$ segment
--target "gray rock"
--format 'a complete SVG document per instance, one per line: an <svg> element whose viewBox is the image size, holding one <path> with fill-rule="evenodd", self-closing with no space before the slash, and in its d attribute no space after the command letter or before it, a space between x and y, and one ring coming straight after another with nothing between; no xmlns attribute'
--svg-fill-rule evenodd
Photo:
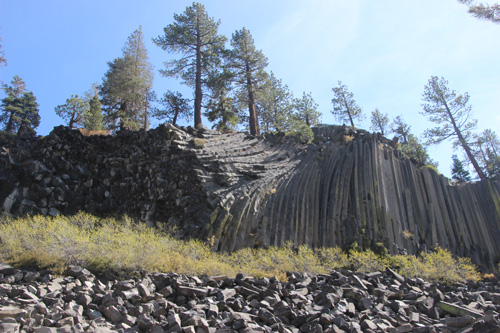
<svg viewBox="0 0 500 333"><path fill-rule="evenodd" d="M174 313L170 313L167 319L169 330L172 332L180 332L181 328L181 320L178 314Z"/></svg>
<svg viewBox="0 0 500 333"><path fill-rule="evenodd" d="M18 333L20 330L20 324L16 323L10 323L0 322L0 332L7 333Z"/></svg>
<svg viewBox="0 0 500 333"><path fill-rule="evenodd" d="M207 318L212 317L217 317L219 312L219 309L217 305L213 304L209 304L206 313Z"/></svg>
<svg viewBox="0 0 500 333"><path fill-rule="evenodd" d="M23 280L28 283L38 280L40 277L40 273L38 272L31 272L29 271L24 274Z"/></svg>
<svg viewBox="0 0 500 333"><path fill-rule="evenodd" d="M103 316L101 312L96 310L88 310L86 313L87 317L88 317L92 320L94 320L98 318L102 318Z"/></svg>
<svg viewBox="0 0 500 333"><path fill-rule="evenodd" d="M271 312L266 309L263 308L259 310L258 315L259 319L266 323L270 325L280 322Z"/></svg>
<svg viewBox="0 0 500 333"><path fill-rule="evenodd" d="M61 327L66 326L74 326L75 324L75 319L72 317L66 317L62 319L60 319L57 323L57 325Z"/></svg>
<svg viewBox="0 0 500 333"><path fill-rule="evenodd" d="M129 280L125 281L119 281L115 286L116 289L122 291L126 291L131 289L135 287L135 282L132 280Z"/></svg>
<svg viewBox="0 0 500 333"><path fill-rule="evenodd" d="M35 333L58 333L58 329L54 327L53 327L41 326L43 327L39 327L34 330Z"/></svg>
<svg viewBox="0 0 500 333"><path fill-rule="evenodd" d="M183 333L196 333L196 330L194 326L186 326L188 327L183 327L182 330Z"/></svg>
<svg viewBox="0 0 500 333"><path fill-rule="evenodd" d="M480 312L461 306L454 304L442 301L438 303L437 302L437 307L447 312L456 316L471 316L475 318L478 318L482 316Z"/></svg>
<svg viewBox="0 0 500 333"><path fill-rule="evenodd" d="M475 321L474 317L473 317L469 315L464 315L466 316L458 317L449 317L445 318L445 325L449 326L450 327L455 327L462 328L466 326L472 325Z"/></svg>
<svg viewBox="0 0 500 333"><path fill-rule="evenodd" d="M140 296L148 298L146 297L148 297L152 294L151 293L147 287L143 284L141 283L137 285L137 289L140 295Z"/></svg>
<svg viewBox="0 0 500 333"><path fill-rule="evenodd" d="M141 314L137 319L138 326L141 330L146 331L151 329L155 326L156 322L155 320L148 315L146 314Z"/></svg>
<svg viewBox="0 0 500 333"><path fill-rule="evenodd" d="M141 300L142 299L137 288L134 288L130 289L122 291L121 292L122 297L126 300L131 300L132 302L136 302Z"/></svg>
<svg viewBox="0 0 500 333"><path fill-rule="evenodd" d="M207 296L208 294L208 290L204 288L195 288L183 286L178 286L177 289L177 293L180 295L188 297L194 297L194 296L202 298Z"/></svg>
<svg viewBox="0 0 500 333"><path fill-rule="evenodd" d="M7 318L23 318L27 316L27 311L23 309L11 306L0 306L0 319Z"/></svg>
<svg viewBox="0 0 500 333"><path fill-rule="evenodd" d="M103 309L102 312L107 319L114 323L119 323L123 321L123 316L116 306L110 306Z"/></svg>
<svg viewBox="0 0 500 333"><path fill-rule="evenodd" d="M12 266L4 263L0 263L0 274L2 274L5 276L9 275L13 275L15 272L15 268Z"/></svg>
<svg viewBox="0 0 500 333"><path fill-rule="evenodd" d="M401 283L404 283L405 281L404 277L403 277L392 269L388 267L386 270L388 273Z"/></svg>

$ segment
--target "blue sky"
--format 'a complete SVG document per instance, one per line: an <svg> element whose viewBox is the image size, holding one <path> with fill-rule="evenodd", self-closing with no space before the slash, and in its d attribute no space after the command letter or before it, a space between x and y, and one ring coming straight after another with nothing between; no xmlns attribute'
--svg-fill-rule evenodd
<svg viewBox="0 0 500 333"><path fill-rule="evenodd" d="M303 91L311 92L323 115L322 122L330 124L337 124L331 112L332 87L340 80L349 87L367 117L358 127L369 129L369 114L376 108L392 117L400 114L411 125L413 134L421 135L425 128L432 126L420 113L422 92L431 75L444 76L449 82L449 87L462 93L468 92L475 117L479 120L479 131L489 127L500 134L500 25L478 20L469 15L466 7L455 0L385 0L381 1L365 0L282 0L252 1L212 0L203 2L209 15L221 21L220 32L230 38L233 31L245 27L251 31L256 45L269 59L268 69L289 86L296 96L301 96ZM175 80L161 77L158 72L164 61L174 57L153 44L150 39L161 35L164 27L172 22L174 13L181 13L193 1L173 0L70 1L64 0L0 0L0 32L8 66L0 68L0 79L7 84L15 74L22 77L39 102L42 121L37 134L45 135L64 121L55 115L54 109L73 94L83 94L95 82L100 83L110 61L119 56L128 36L141 24L146 39L151 62L155 67L155 90L160 96L167 90L181 90L186 96L192 92ZM452 151L450 143L429 147L430 156L439 162L441 172L449 176Z"/></svg>

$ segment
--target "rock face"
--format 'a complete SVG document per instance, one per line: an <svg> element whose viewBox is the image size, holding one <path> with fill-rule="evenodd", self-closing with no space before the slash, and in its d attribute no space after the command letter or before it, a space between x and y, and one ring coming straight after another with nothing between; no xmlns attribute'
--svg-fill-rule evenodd
<svg viewBox="0 0 500 333"><path fill-rule="evenodd" d="M419 170L395 148L395 144L379 135L340 126L316 127L314 142L308 145L298 144L294 138L281 135L255 137L242 133L222 133L163 125L147 132L120 132L113 136L83 136L80 132L57 126L48 137L11 139L1 138L0 173L0 203L3 210L10 213L70 214L82 210L98 215L119 214L125 213L157 225L176 226L180 236L201 238L211 243L215 249L229 251L249 246L280 245L287 241L313 246L348 246L355 241L366 248L381 242L393 253L404 251L412 253L439 245L459 255L471 257L476 264L491 266L500 254L500 182L486 181L458 185L428 169Z"/></svg>
<svg viewBox="0 0 500 333"><path fill-rule="evenodd" d="M294 272L287 272L287 283L271 278L256 279L239 274L236 278L203 276L192 277L171 273L135 273L133 278L120 279L108 271L98 277L79 266L71 266L65 276L53 277L50 271L11 270L8 275L0 276L0 332L238 332L282 332L286 333L319 332L500 332L500 283L495 279L480 282L448 286L433 284L420 279L406 279L396 276L390 271L364 274L343 270L315 276Z"/></svg>

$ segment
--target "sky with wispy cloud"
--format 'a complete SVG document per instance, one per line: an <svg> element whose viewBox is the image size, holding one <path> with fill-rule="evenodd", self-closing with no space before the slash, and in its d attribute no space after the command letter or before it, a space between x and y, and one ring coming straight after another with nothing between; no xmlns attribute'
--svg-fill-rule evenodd
<svg viewBox="0 0 500 333"><path fill-rule="evenodd" d="M419 135L431 125L421 114L421 97L426 83L432 75L442 76L448 80L451 89L470 93L473 112L479 123L479 130L490 128L500 134L500 25L475 19L467 13L467 8L454 0L385 0L381 1L365 0L256 0L250 1L211 0L203 2L209 15L221 21L220 32L230 38L233 31L245 27L252 32L256 45L269 59L269 69L298 96L310 91L323 115L323 123L338 124L331 112L332 88L340 81L347 85L368 117L358 126L369 129L369 114L376 108L392 117L400 114L412 127L414 134ZM141 24L148 43L150 59L156 70L163 68L163 61L176 57L154 46L150 39L161 35L164 27L172 22L174 13L181 13L192 1L136 0L111 1L17 0L0 0L0 32L8 66L0 68L0 80L7 84L15 74L21 76L39 100L42 121L37 133L44 135L63 122L54 114L54 107L65 102L72 94L84 94L94 81L100 83L110 61L119 56L128 36ZM439 162L441 172L449 176L452 150L448 143L428 148L431 157ZM179 90L188 96L192 92L175 80L162 77L156 72L154 88L160 96L167 90Z"/></svg>

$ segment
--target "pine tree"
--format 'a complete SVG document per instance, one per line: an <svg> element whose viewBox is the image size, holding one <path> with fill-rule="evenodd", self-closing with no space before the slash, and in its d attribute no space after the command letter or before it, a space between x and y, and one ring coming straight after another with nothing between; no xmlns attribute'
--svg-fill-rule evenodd
<svg viewBox="0 0 500 333"><path fill-rule="evenodd" d="M466 93L462 95L448 88L448 82L443 78L440 79L436 76L432 76L425 88L423 95L424 104L422 104L423 110L422 114L431 121L441 126L426 130L424 134L427 139L427 144L437 144L450 138L455 138L454 143L455 147L460 146L462 147L481 180L487 178L474 156L469 145L472 139L472 131L477 124L477 120L470 120L472 114L471 107L467 105L469 100L469 95Z"/></svg>
<svg viewBox="0 0 500 333"><path fill-rule="evenodd" d="M371 117L371 125L370 129L375 132L379 132L384 136L387 130L389 119L387 115L382 113L377 108L372 112Z"/></svg>
<svg viewBox="0 0 500 333"><path fill-rule="evenodd" d="M17 75L13 77L13 78L10 86L6 85L3 86L3 89L6 94L12 94L16 97L19 97L27 91L25 82L18 76Z"/></svg>
<svg viewBox="0 0 500 333"><path fill-rule="evenodd" d="M73 96L73 95L68 99L67 99L65 104L57 106L55 109L55 113L64 120L68 122L69 129L73 129L74 126L82 127L84 124L85 114L88 112L89 106L88 102L78 96L79 95Z"/></svg>
<svg viewBox="0 0 500 333"><path fill-rule="evenodd" d="M176 126L178 119L184 119L188 120L191 115L191 110L188 103L190 100L183 98L182 94L178 92L167 91L164 95L160 102L164 108L160 109L156 109L152 116L159 120L169 122Z"/></svg>
<svg viewBox="0 0 500 333"><path fill-rule="evenodd" d="M221 71L215 71L210 75L209 82L210 91L209 100L206 106L207 111L205 114L210 122L217 122L212 126L219 131L230 131L235 130L239 120L237 113L237 108L235 105L235 100L231 93L231 82L234 75L224 67ZM244 95L247 92L243 92Z"/></svg>
<svg viewBox="0 0 500 333"><path fill-rule="evenodd" d="M266 132L273 131L288 132L292 127L294 119L293 118L293 103L294 99L292 94L287 85L284 85L280 79L276 78L272 71L271 74L266 80L256 95L257 110L261 121L261 126Z"/></svg>
<svg viewBox="0 0 500 333"><path fill-rule="evenodd" d="M408 134L406 141L400 144L400 149L403 154L412 161L413 164L419 168L429 165L434 166L437 170L438 164L431 159L430 158L426 149L413 134Z"/></svg>
<svg viewBox="0 0 500 333"><path fill-rule="evenodd" d="M341 81L338 81L338 87L332 89L334 96L332 100L333 108L332 114L336 117L338 121L343 122L349 121L352 127L355 127L354 120L362 120L364 117L362 110L356 103L353 97L353 93L349 91L346 85L343 85Z"/></svg>
<svg viewBox="0 0 500 333"><path fill-rule="evenodd" d="M498 178L498 169L499 167L498 162L500 159L500 140L497 135L494 131L490 129L486 129L480 134L475 136L472 145L473 154L481 165L482 165L483 169L489 178Z"/></svg>
<svg viewBox="0 0 500 333"><path fill-rule="evenodd" d="M259 135L259 122L256 110L255 101L255 96L259 83L263 81L265 77L264 69L268 64L267 58L263 55L262 51L255 48L254 41L250 33L247 29L243 28L238 30L232 35L231 44L233 48L230 53L230 59L228 65L234 72L234 81L238 87L244 92L239 95L244 96L248 104L250 133L253 135Z"/></svg>
<svg viewBox="0 0 500 333"><path fill-rule="evenodd" d="M415 135L411 133L411 126L407 124L404 120L401 115L397 115L393 120L390 127L390 131L394 133L396 137L400 139L399 149L404 155L411 160L413 164L419 168L430 165L438 169L438 163L432 160L429 156L426 148Z"/></svg>
<svg viewBox="0 0 500 333"><path fill-rule="evenodd" d="M3 42L1 35L0 38L0 67L3 66L7 66L7 60L6 60L4 51L2 49L2 40ZM0 83L2 82L1 80Z"/></svg>
<svg viewBox="0 0 500 333"><path fill-rule="evenodd" d="M26 90L26 86L23 80L19 76L14 76L10 86L4 85L3 89L7 96L2 99L1 107L3 112L0 115L0 123L4 124L3 130L8 133L17 133L21 128L33 131L40 124L40 118L36 99L32 92Z"/></svg>
<svg viewBox="0 0 500 333"><path fill-rule="evenodd" d="M484 166L486 165L487 157L487 151L489 150L493 155L498 156L500 155L500 141L497 135L492 129L487 129L478 135L474 135L474 140L472 144L473 153L477 160Z"/></svg>
<svg viewBox="0 0 500 333"><path fill-rule="evenodd" d="M103 117L100 100L97 94L96 94L90 98L89 103L89 107L87 111L84 116L84 128L93 131L99 131L103 129Z"/></svg>
<svg viewBox="0 0 500 333"><path fill-rule="evenodd" d="M455 153L452 157L453 162L451 171L452 173L452 179L461 182L467 182L471 181L470 173L469 172L458 158L456 154Z"/></svg>
<svg viewBox="0 0 500 333"><path fill-rule="evenodd" d="M178 52L182 54L181 59L165 62L166 68L160 71L164 76L171 77L181 77L184 83L195 89L194 96L194 123L195 127L202 127L202 111L203 89L206 88L207 78L210 72L219 65L220 61L219 55L221 55L223 51L226 38L218 34L218 28L220 21L217 22L208 16L203 5L199 3L193 3L191 6L187 7L183 14L174 14L174 23L171 24L164 28L164 35L158 37L153 40L156 45L168 52Z"/></svg>
<svg viewBox="0 0 500 333"><path fill-rule="evenodd" d="M26 130L32 133L35 133L35 128L37 128L40 123L39 106L34 95L32 91L28 91L21 97L20 102L22 113L20 119L20 123L18 133L23 132L21 131Z"/></svg>
<svg viewBox="0 0 500 333"><path fill-rule="evenodd" d="M478 4L473 4L476 2L473 0L458 0L459 2L464 4L469 5L469 13L473 14L477 18L484 20L492 21L494 23L500 24L500 4L486 5L482 3Z"/></svg>
<svg viewBox="0 0 500 333"><path fill-rule="evenodd" d="M486 168L489 178L493 180L500 180L500 156L496 154L491 150L487 148L487 159Z"/></svg>
<svg viewBox="0 0 500 333"><path fill-rule="evenodd" d="M311 95L311 93L307 94L304 91L302 98L296 98L294 101L295 115L298 120L303 122L309 127L320 124L321 114L318 110L317 112L318 104L314 100Z"/></svg>
<svg viewBox="0 0 500 333"><path fill-rule="evenodd" d="M24 81L17 75L13 77L10 86L6 85L3 86L3 90L7 96L2 100L2 108L3 112L0 116L0 122L5 124L3 129L8 133L14 133L19 128L20 120L20 116L22 113L21 105L19 104L19 100L26 91L26 86Z"/></svg>
<svg viewBox="0 0 500 333"><path fill-rule="evenodd" d="M399 115L394 118L390 128L392 132L396 134L399 138L403 138L403 143L405 143L408 141L408 137L410 133L411 126L406 123L403 119L402 116Z"/></svg>
<svg viewBox="0 0 500 333"><path fill-rule="evenodd" d="M153 77L152 65L149 63L147 50L145 46L141 26L131 34L122 50L123 56L108 63L109 68L104 77L102 85L100 87L100 94L102 97L102 105L106 116L105 119L108 127L113 130L120 128L135 130L145 126L147 122L148 112L148 94L150 93L153 81Z"/></svg>

